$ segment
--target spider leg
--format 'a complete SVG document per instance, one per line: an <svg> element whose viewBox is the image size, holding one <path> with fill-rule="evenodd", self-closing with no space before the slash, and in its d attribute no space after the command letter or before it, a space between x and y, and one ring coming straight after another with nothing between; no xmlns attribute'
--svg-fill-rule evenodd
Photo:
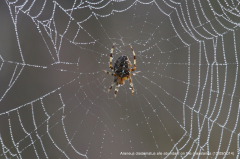
<svg viewBox="0 0 240 159"><path fill-rule="evenodd" d="M116 83L115 92L115 98L116 98L118 90L118 82Z"/></svg>
<svg viewBox="0 0 240 159"><path fill-rule="evenodd" d="M133 53L134 57L134 69L133 67L132 71L136 70L136 58L135 53L131 45L130 46L130 47Z"/></svg>
<svg viewBox="0 0 240 159"><path fill-rule="evenodd" d="M130 85L132 89L132 96L134 92L133 82L132 84L132 78L130 77L129 79Z"/></svg>
<svg viewBox="0 0 240 159"><path fill-rule="evenodd" d="M115 81L113 81L110 87L106 93L107 93L111 90L115 83Z"/></svg>
<svg viewBox="0 0 240 159"><path fill-rule="evenodd" d="M110 57L110 61L109 66L113 71L112 61L112 58L113 50L115 43L113 43L113 45L111 49Z"/></svg>
<svg viewBox="0 0 240 159"><path fill-rule="evenodd" d="M138 71L131 74L132 75L136 75L136 74L141 72L142 71Z"/></svg>
<svg viewBox="0 0 240 159"><path fill-rule="evenodd" d="M103 70L102 71L110 75L115 76L117 76L113 73L111 73L107 71Z"/></svg>

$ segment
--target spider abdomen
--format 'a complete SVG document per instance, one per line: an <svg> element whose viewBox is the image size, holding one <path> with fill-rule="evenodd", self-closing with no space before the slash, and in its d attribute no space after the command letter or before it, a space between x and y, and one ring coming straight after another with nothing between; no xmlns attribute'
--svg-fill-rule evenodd
<svg viewBox="0 0 240 159"><path fill-rule="evenodd" d="M125 77L129 76L131 67L131 63L127 56L125 55L121 56L115 61L114 67L114 71L116 75L117 76L122 78Z"/></svg>

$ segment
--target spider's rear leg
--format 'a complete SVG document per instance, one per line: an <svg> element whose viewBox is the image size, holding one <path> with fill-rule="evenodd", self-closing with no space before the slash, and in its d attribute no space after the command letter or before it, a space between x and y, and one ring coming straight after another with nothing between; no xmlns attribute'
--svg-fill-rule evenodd
<svg viewBox="0 0 240 159"><path fill-rule="evenodd" d="M114 69L112 65L112 58L113 50L115 43L113 43L113 45L111 49L110 58L109 66L113 71Z"/></svg>
<svg viewBox="0 0 240 159"><path fill-rule="evenodd" d="M132 71L136 70L136 56L134 51L131 45L130 46L130 47L133 53L134 57L134 68L132 68Z"/></svg>
<svg viewBox="0 0 240 159"><path fill-rule="evenodd" d="M133 82L132 84L132 78L130 77L129 79L130 85L132 89L132 96L134 92Z"/></svg>

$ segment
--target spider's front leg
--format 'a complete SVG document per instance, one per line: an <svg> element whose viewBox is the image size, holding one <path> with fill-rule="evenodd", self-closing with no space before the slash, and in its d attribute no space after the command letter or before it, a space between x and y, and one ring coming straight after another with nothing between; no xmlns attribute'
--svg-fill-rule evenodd
<svg viewBox="0 0 240 159"><path fill-rule="evenodd" d="M110 87L106 93L108 93L112 88L116 82L116 78L112 83Z"/></svg>
<svg viewBox="0 0 240 159"><path fill-rule="evenodd" d="M132 84L132 78L130 76L129 79L130 85L132 89L132 96L134 92L133 82Z"/></svg>
<svg viewBox="0 0 240 159"><path fill-rule="evenodd" d="M117 81L115 88L115 98L116 98L118 90L118 83Z"/></svg>

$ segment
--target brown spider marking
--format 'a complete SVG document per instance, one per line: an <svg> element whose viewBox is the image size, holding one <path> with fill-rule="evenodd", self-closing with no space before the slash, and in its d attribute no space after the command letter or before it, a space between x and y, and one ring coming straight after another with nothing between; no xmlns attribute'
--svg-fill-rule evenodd
<svg viewBox="0 0 240 159"><path fill-rule="evenodd" d="M115 83L116 87L115 88L115 99L118 89L119 85L124 85L126 80L129 80L131 88L132 88L132 96L134 92L134 89L131 76L134 75L140 72L131 73L131 71L135 71L136 69L136 58L135 53L131 45L130 47L133 53L134 57L134 66L135 67L131 68L132 66L131 62L128 57L128 56L125 55L118 57L119 58L115 61L114 66L113 68L112 63L112 58L113 50L115 43L113 43L113 45L111 49L110 58L109 67L115 72L113 73L108 72L104 70L102 70L102 71L113 76L114 76L114 80L111 85L107 92L107 93L111 90Z"/></svg>

